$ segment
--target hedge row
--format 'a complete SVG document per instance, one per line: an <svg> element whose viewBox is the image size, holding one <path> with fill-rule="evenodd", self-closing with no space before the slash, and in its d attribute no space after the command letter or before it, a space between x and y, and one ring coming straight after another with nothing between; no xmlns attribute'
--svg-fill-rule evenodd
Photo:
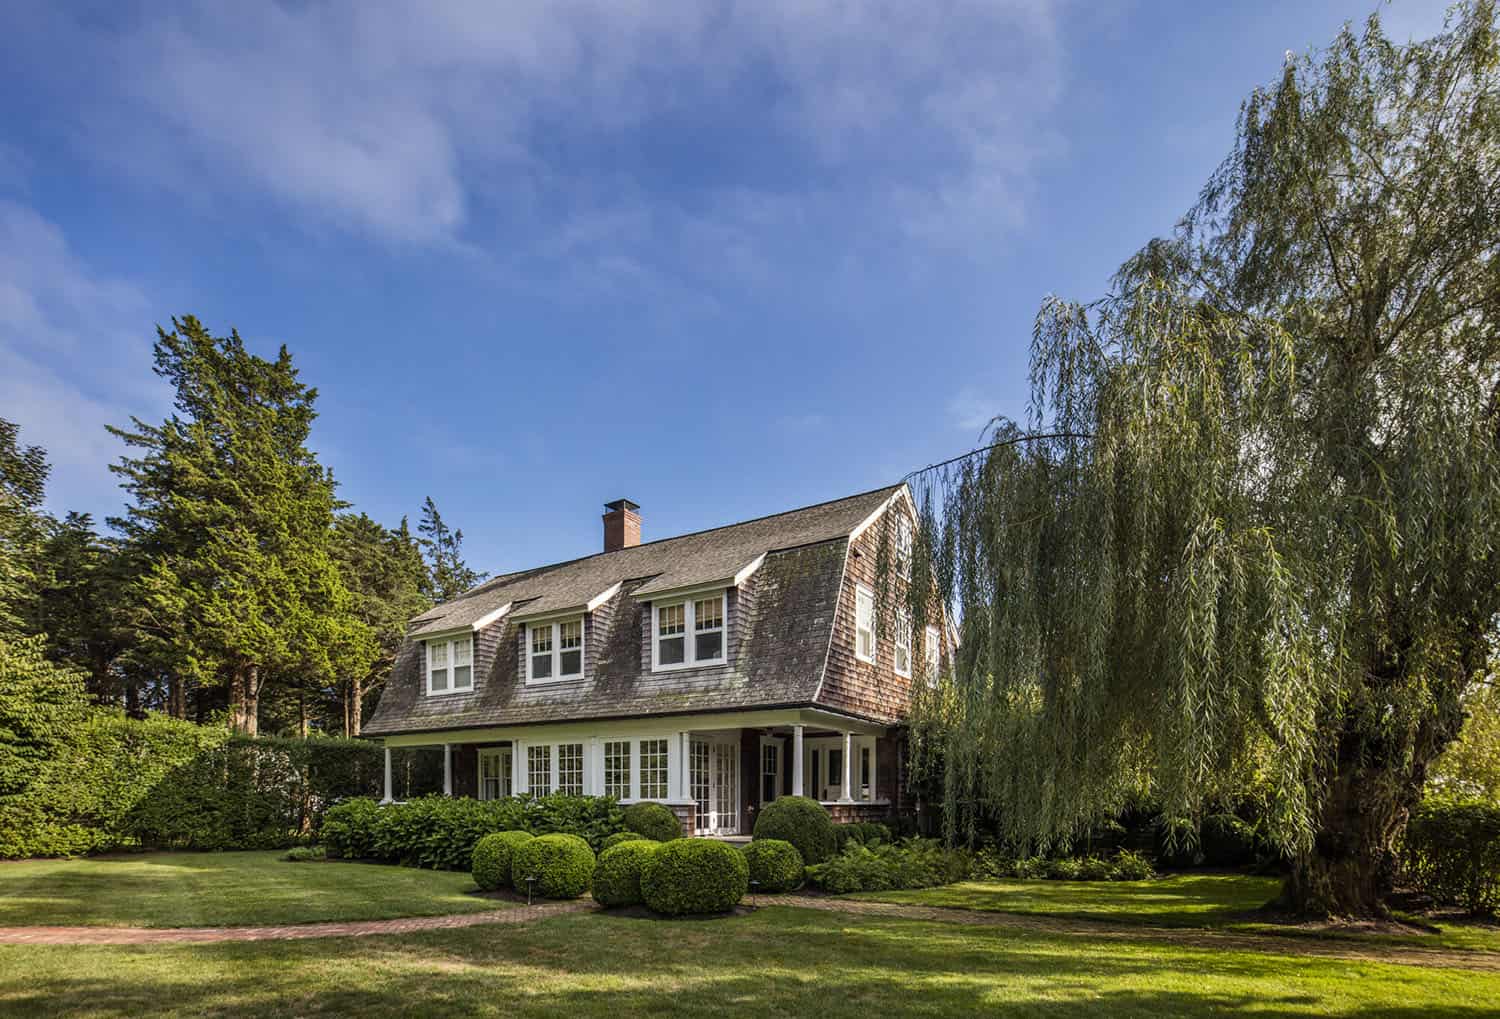
<svg viewBox="0 0 1500 1019"><path fill-rule="evenodd" d="M1476 914L1493 914L1500 910L1500 808L1487 802L1429 801L1413 811L1406 830L1402 856L1407 875L1422 890L1442 902L1459 905Z"/></svg>
<svg viewBox="0 0 1500 1019"><path fill-rule="evenodd" d="M541 797L521 796L486 801L438 796L420 798L403 803L380 805L369 799L350 800L328 810L320 837L330 854L347 859L369 859L433 869L470 870L476 845L485 835L507 831L525 831L535 835L563 833L581 837L592 850L602 847L608 837L622 830L622 813L614 798L555 794Z"/></svg>
<svg viewBox="0 0 1500 1019"><path fill-rule="evenodd" d="M382 773L381 748L361 741L327 739L234 738L223 730L157 716L139 720L99 710L86 716L34 771L23 790L0 799L0 857L67 856L136 846L206 850L281 848L309 840L317 832L326 806L337 799L378 790Z"/></svg>

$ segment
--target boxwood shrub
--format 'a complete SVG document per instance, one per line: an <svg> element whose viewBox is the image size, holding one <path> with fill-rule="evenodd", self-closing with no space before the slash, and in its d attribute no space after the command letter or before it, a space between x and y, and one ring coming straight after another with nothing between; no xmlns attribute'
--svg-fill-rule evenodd
<svg viewBox="0 0 1500 1019"><path fill-rule="evenodd" d="M486 835L478 840L472 854L471 874L478 887L487 891L511 886L512 857L517 848L535 837L526 831L508 831Z"/></svg>
<svg viewBox="0 0 1500 1019"><path fill-rule="evenodd" d="M656 842L650 838L633 831L626 831L613 834L604 839L600 848L600 853L616 846L631 841Z"/></svg>
<svg viewBox="0 0 1500 1019"><path fill-rule="evenodd" d="M601 906L618 907L642 903L641 874L644 865L664 843L637 837L631 840L619 843L601 853L596 864L592 884L592 896Z"/></svg>
<svg viewBox="0 0 1500 1019"><path fill-rule="evenodd" d="M697 838L675 840L661 845L644 863L640 881L643 900L649 908L663 914L678 915L724 912L733 908L748 890L749 865L744 853L723 842Z"/></svg>
<svg viewBox="0 0 1500 1019"><path fill-rule="evenodd" d="M834 855L836 848L835 826L828 811L814 800L805 797L783 796L764 806L756 820L753 831L754 839L774 839L790 842L801 854L806 864L814 865L826 862Z"/></svg>
<svg viewBox="0 0 1500 1019"><path fill-rule="evenodd" d="M625 807L622 812L622 824L629 831L659 842L669 841L682 837L682 826L675 814L665 805L655 802L641 802Z"/></svg>
<svg viewBox="0 0 1500 1019"><path fill-rule="evenodd" d="M791 890L801 886L804 880L804 863L801 855L792 843L776 839L758 839L751 842L744 850L749 868L751 887L760 892L781 892Z"/></svg>
<svg viewBox="0 0 1500 1019"><path fill-rule="evenodd" d="M595 855L585 840L575 835L552 833L534 838L523 843L514 850L511 863L512 887L523 895L528 892L528 878L535 878L529 889L546 898L559 899L578 898L588 891L595 867Z"/></svg>
<svg viewBox="0 0 1500 1019"><path fill-rule="evenodd" d="M1476 914L1492 914L1500 909L1500 808L1483 801L1428 801L1412 812L1404 837L1402 857L1406 872L1419 888L1440 901L1459 905Z"/></svg>

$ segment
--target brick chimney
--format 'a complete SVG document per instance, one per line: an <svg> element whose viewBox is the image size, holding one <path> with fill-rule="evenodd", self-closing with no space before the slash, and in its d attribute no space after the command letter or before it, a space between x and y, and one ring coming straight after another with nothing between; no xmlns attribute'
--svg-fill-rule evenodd
<svg viewBox="0 0 1500 1019"><path fill-rule="evenodd" d="M641 536L641 519L638 505L627 499L620 499L604 505L607 512L603 515L604 535L604 552L611 552L639 545Z"/></svg>

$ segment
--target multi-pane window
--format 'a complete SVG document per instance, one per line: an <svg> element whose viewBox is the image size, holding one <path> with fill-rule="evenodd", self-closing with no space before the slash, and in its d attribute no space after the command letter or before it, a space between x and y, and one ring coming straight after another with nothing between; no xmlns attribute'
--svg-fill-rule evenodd
<svg viewBox="0 0 1500 1019"><path fill-rule="evenodd" d="M927 626L925 634L924 654L925 658L925 678L928 683L935 685L939 678L941 649L939 628L935 626Z"/></svg>
<svg viewBox="0 0 1500 1019"><path fill-rule="evenodd" d="M780 774L780 749L776 744L763 742L761 746L762 764L761 772L762 778L762 803L768 803L777 798L779 792Z"/></svg>
<svg viewBox="0 0 1500 1019"><path fill-rule="evenodd" d="M860 749L860 784L862 795L867 795L871 782L871 748L863 745Z"/></svg>
<svg viewBox="0 0 1500 1019"><path fill-rule="evenodd" d="M472 637L466 634L457 638L444 638L427 641L427 693L434 694L473 690Z"/></svg>
<svg viewBox="0 0 1500 1019"><path fill-rule="evenodd" d="M641 740L639 746L640 770L640 799L666 800L668 793L668 741L664 739Z"/></svg>
<svg viewBox="0 0 1500 1019"><path fill-rule="evenodd" d="M691 792L696 804L699 819L698 824L700 828L708 828L708 816L710 809L710 776L709 772L710 754L709 745L706 741L692 740L690 746L691 761L690 770Z"/></svg>
<svg viewBox="0 0 1500 1019"><path fill-rule="evenodd" d="M911 613L904 605L895 610L895 632L893 637L894 649L894 669L897 674L907 677L911 677L913 625Z"/></svg>
<svg viewBox="0 0 1500 1019"><path fill-rule="evenodd" d="M722 592L709 596L690 599L683 602L657 605L654 609L655 629L653 644L653 668L665 668L724 663L726 656L725 596Z"/></svg>
<svg viewBox="0 0 1500 1019"><path fill-rule="evenodd" d="M558 792L567 795L582 796L584 787L584 749L581 743L558 745Z"/></svg>
<svg viewBox="0 0 1500 1019"><path fill-rule="evenodd" d="M604 766L604 795L620 799L625 799L631 797L631 743L627 740L605 742L603 746Z"/></svg>
<svg viewBox="0 0 1500 1019"><path fill-rule="evenodd" d="M528 787L532 794L538 796L548 795L552 790L551 777L551 745L535 745L527 747Z"/></svg>
<svg viewBox="0 0 1500 1019"><path fill-rule="evenodd" d="M909 580L911 576L913 556L913 527L910 519L903 514L898 514L896 518L895 535L895 561L897 569L901 576Z"/></svg>
<svg viewBox="0 0 1500 1019"><path fill-rule="evenodd" d="M578 678L582 675L584 635L582 617L554 622L529 623L527 641L527 683L541 683Z"/></svg>
<svg viewBox="0 0 1500 1019"><path fill-rule="evenodd" d="M858 659L874 663L876 655L875 607L874 592L861 584L856 590L855 622L856 630L855 654Z"/></svg>

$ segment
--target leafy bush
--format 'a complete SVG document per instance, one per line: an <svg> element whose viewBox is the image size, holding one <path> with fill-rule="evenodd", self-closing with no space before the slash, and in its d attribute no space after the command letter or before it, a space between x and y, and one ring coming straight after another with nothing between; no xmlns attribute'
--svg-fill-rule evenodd
<svg viewBox="0 0 1500 1019"><path fill-rule="evenodd" d="M600 853L604 851L629 841L645 841L652 842L656 841L633 831L616 832L604 839L600 847Z"/></svg>
<svg viewBox="0 0 1500 1019"><path fill-rule="evenodd" d="M1051 880L1074 881L1079 880L1081 867L1079 860L1065 857L1047 861L1046 868L1046 877Z"/></svg>
<svg viewBox="0 0 1500 1019"><path fill-rule="evenodd" d="M622 823L627 830L658 842L664 842L683 837L682 826L675 814L665 805L655 802L639 802L626 807L622 813Z"/></svg>
<svg viewBox="0 0 1500 1019"><path fill-rule="evenodd" d="M835 826L828 811L814 800L805 797L783 796L764 806L756 820L753 831L754 839L775 839L789 842L796 847L808 865L816 865L827 861L834 855L836 848Z"/></svg>
<svg viewBox="0 0 1500 1019"><path fill-rule="evenodd" d="M863 845L871 846L892 841L891 831L886 825L876 822L855 822L835 826L835 852L841 852L852 842Z"/></svg>
<svg viewBox="0 0 1500 1019"><path fill-rule="evenodd" d="M525 831L508 831L485 835L476 842L471 858L471 874L476 884L480 889L488 891L510 886L512 882L512 870L513 854L518 847L536 837Z"/></svg>
<svg viewBox="0 0 1500 1019"><path fill-rule="evenodd" d="M320 833L320 841L331 856L346 859L364 859L374 856L374 828L381 807L374 798L360 797L344 801L331 807L325 812Z"/></svg>
<svg viewBox="0 0 1500 1019"><path fill-rule="evenodd" d="M1213 814L1202 822L1200 846L1204 862L1210 867L1239 867L1253 864L1257 857L1257 840L1254 827L1233 814Z"/></svg>
<svg viewBox="0 0 1500 1019"><path fill-rule="evenodd" d="M669 915L677 915L724 912L733 908L744 896L748 887L749 865L744 853L722 842L706 839L680 839L662 845L645 861L640 880L643 900L652 910Z"/></svg>
<svg viewBox="0 0 1500 1019"><path fill-rule="evenodd" d="M1406 871L1418 887L1440 901L1457 904L1476 914L1494 914L1500 907L1500 808L1482 801L1439 801L1426 801L1411 814L1405 834L1402 856Z"/></svg>
<svg viewBox="0 0 1500 1019"><path fill-rule="evenodd" d="M1123 850L1114 858L1111 879L1123 881L1138 881L1147 880L1155 876L1155 872L1149 860L1141 854L1128 850Z"/></svg>
<svg viewBox="0 0 1500 1019"><path fill-rule="evenodd" d="M759 839L752 842L743 849L749 866L749 877L752 887L761 892L781 892L795 889L803 883L805 866L801 855L791 843L774 839Z"/></svg>
<svg viewBox="0 0 1500 1019"><path fill-rule="evenodd" d="M281 860L288 862L311 862L322 861L326 859L326 852L322 846L295 846L282 855Z"/></svg>
<svg viewBox="0 0 1500 1019"><path fill-rule="evenodd" d="M587 841L575 835L553 833L536 837L515 848L511 862L512 887L522 893L532 891L546 898L559 899L578 898L588 890L595 866L595 856Z"/></svg>
<svg viewBox="0 0 1500 1019"><path fill-rule="evenodd" d="M638 837L628 841L619 843L600 854L594 872L592 883L592 896L603 907L618 907L642 903L641 874L646 863L663 843Z"/></svg>
<svg viewBox="0 0 1500 1019"><path fill-rule="evenodd" d="M930 887L960 881L970 874L971 856L964 850L946 848L935 840L913 838L901 842L870 847L851 842L842 853L822 864L808 866L807 873L818 886L835 893Z"/></svg>
<svg viewBox="0 0 1500 1019"><path fill-rule="evenodd" d="M1078 861L1077 881L1107 881L1113 879L1114 869L1110 862L1101 858L1091 856Z"/></svg>

